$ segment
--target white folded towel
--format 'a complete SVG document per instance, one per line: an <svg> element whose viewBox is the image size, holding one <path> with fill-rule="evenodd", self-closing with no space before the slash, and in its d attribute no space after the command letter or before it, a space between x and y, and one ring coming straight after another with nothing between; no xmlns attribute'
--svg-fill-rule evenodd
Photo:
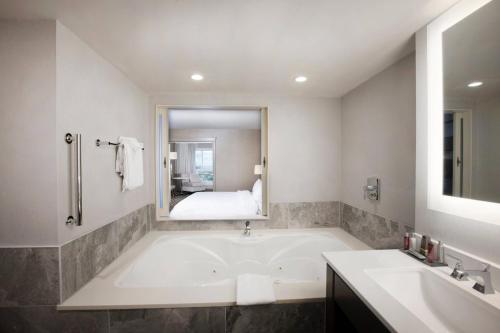
<svg viewBox="0 0 500 333"><path fill-rule="evenodd" d="M237 305L243 305L266 304L275 302L276 298L274 292L273 282L270 276L254 274L243 274L238 276L237 281L237 294L236 301Z"/></svg>
<svg viewBox="0 0 500 333"><path fill-rule="evenodd" d="M119 143L116 159L115 168L117 173L118 173L123 177L122 184L122 191L131 190L143 185L144 181L143 168L143 144L134 138L123 137L119 137L118 141Z"/></svg>

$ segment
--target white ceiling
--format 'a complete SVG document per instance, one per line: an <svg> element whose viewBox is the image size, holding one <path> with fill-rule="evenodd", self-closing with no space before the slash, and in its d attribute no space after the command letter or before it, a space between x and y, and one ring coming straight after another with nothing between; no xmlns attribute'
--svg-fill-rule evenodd
<svg viewBox="0 0 500 333"><path fill-rule="evenodd" d="M272 0L266 1L234 0L0 0L0 18L46 18L57 19L78 35L104 57L114 64L148 93L181 91L190 92L228 92L325 97L339 97L413 50L411 39L413 33L458 0ZM205 80L195 83L189 77L194 71L205 75ZM302 85L292 81L298 74L307 76L309 80Z"/></svg>
<svg viewBox="0 0 500 333"><path fill-rule="evenodd" d="M175 129L260 129L260 111L252 110L212 110L208 109L194 110L185 109L179 110L171 110L169 112L169 127Z"/></svg>

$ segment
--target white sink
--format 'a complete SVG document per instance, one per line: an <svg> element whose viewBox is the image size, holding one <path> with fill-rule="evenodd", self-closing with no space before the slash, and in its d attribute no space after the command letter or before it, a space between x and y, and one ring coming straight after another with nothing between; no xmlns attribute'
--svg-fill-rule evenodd
<svg viewBox="0 0 500 333"><path fill-rule="evenodd" d="M416 268L380 269L366 269L365 273L403 306L424 323L431 330L437 332L467 332L496 333L500 332L500 311L477 296L468 291L458 286L445 275L439 272L433 272L431 268Z"/></svg>

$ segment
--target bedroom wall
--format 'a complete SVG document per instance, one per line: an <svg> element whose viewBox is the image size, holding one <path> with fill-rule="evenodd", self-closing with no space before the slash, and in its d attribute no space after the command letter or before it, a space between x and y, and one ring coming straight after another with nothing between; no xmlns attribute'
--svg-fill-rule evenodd
<svg viewBox="0 0 500 333"><path fill-rule="evenodd" d="M251 190L254 182L259 177L254 174L254 165L259 164L260 158L260 130L240 129L171 129L169 133L171 141L180 140L193 140L207 138L216 138L216 191L225 191Z"/></svg>
<svg viewBox="0 0 500 333"><path fill-rule="evenodd" d="M153 95L150 99L150 108L152 116L156 104L175 106L175 105L198 106L202 105L225 106L267 106L269 110L269 167L270 201L274 203L331 201L338 201L340 197L340 145L341 135L340 126L341 122L340 99L285 97L275 97L258 95L236 94L179 93ZM153 115L149 124L153 128Z"/></svg>
<svg viewBox="0 0 500 333"><path fill-rule="evenodd" d="M56 210L56 140L55 129L56 125L55 68L56 64L55 45L55 21L20 21L0 20L0 139L2 154L0 161L0 246L19 245L44 245L57 243Z"/></svg>
<svg viewBox="0 0 500 333"><path fill-rule="evenodd" d="M152 139L149 134L148 105L147 95L135 85L122 73L99 55L63 25L57 22L57 160L58 182L58 210L57 223L59 230L59 242L63 243L116 220L153 202L151 167L154 147ZM145 185L132 191L121 192L121 179L114 170L116 156L114 147L96 147L95 142L97 138L116 141L119 136L135 137L145 145L144 155ZM85 214L83 226L76 228L69 227L64 224L69 210L69 187L68 146L63 139L65 132L82 133L84 209Z"/></svg>
<svg viewBox="0 0 500 333"><path fill-rule="evenodd" d="M415 55L411 54L370 79L342 97L342 178L341 197L344 204L343 215L343 226L352 233L374 247L378 248L399 246L403 232L414 227L415 153ZM379 201L371 201L364 198L363 187L370 176L380 177L381 196Z"/></svg>

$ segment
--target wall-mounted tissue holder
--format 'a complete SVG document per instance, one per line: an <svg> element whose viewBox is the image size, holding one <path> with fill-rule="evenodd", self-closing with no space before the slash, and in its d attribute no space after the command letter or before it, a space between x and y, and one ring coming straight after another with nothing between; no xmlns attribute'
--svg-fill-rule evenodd
<svg viewBox="0 0 500 333"><path fill-rule="evenodd" d="M367 185L363 187L364 191L364 199L368 198L370 200L374 201L378 201L380 197L380 182L379 178L375 177L371 177L367 178Z"/></svg>

